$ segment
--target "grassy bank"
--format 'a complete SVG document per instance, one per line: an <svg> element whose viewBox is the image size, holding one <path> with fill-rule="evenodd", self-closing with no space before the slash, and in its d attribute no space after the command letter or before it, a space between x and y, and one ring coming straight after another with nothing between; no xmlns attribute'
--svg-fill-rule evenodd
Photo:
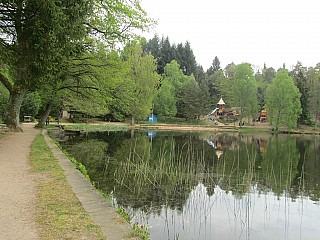
<svg viewBox="0 0 320 240"><path fill-rule="evenodd" d="M105 239L99 227L94 224L86 212L85 212L77 198L68 184L63 171L58 162L53 156L42 135L38 135L32 145L31 159L33 170L37 184L37 221L39 224L41 231L41 239L93 239L91 240Z"/></svg>
<svg viewBox="0 0 320 240"><path fill-rule="evenodd" d="M129 127L125 125L118 123L114 124L109 124L111 125L105 124L68 124L63 127L65 130L76 131L92 132L101 131L125 131L129 129Z"/></svg>

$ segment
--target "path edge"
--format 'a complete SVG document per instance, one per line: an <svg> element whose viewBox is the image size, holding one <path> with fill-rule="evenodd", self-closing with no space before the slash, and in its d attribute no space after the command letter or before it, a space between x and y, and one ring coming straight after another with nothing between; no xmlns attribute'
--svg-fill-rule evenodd
<svg viewBox="0 0 320 240"><path fill-rule="evenodd" d="M72 163L66 156L57 146L49 136L47 130L43 130L42 133L49 148L63 170L68 183L72 189L82 206L94 223L100 227L103 233L107 238L109 240L118 240L123 239L137 240L141 239L134 231L129 223L126 222L116 211L112 204L105 199L92 185Z"/></svg>

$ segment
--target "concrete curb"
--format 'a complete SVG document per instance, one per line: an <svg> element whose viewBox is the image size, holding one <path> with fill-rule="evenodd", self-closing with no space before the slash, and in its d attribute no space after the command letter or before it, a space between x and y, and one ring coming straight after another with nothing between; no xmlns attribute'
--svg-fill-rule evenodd
<svg viewBox="0 0 320 240"><path fill-rule="evenodd" d="M77 197L85 210L96 225L100 226L103 233L107 238L108 240L112 240L129 239L135 240L142 239L139 237L137 237L131 226L118 214L112 206L91 184L75 167L71 162L64 154L54 143L50 137L48 136L47 131L42 131L47 144L54 156L59 162L60 165L63 169L68 182Z"/></svg>

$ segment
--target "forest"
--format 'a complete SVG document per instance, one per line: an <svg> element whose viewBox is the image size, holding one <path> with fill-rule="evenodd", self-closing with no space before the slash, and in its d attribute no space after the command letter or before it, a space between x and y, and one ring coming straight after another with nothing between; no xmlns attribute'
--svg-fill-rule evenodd
<svg viewBox="0 0 320 240"><path fill-rule="evenodd" d="M19 124L24 115L30 115L38 120L38 126L42 128L49 116L56 118L62 110L77 112L92 118L111 121L125 121L129 119L133 123L145 120L151 112L164 117L177 117L187 121L205 116L214 108L221 97L230 106L238 109L240 119L255 119L262 108L266 108L268 112L268 121L277 129L282 126L293 128L300 124L317 125L320 114L320 63L315 66L303 66L299 61L290 71L285 65L277 70L265 65L262 69L254 71L251 63L229 64L225 67L220 66L219 56L213 56L212 64L206 71L196 61L190 42L171 44L169 37L155 35L152 39L146 39L136 34L138 30L147 31L156 24L141 7L138 0L120 0L116 2L109 1L77 0L70 2L54 0L26 1L1 1L0 10L0 120L11 128L19 130Z"/></svg>

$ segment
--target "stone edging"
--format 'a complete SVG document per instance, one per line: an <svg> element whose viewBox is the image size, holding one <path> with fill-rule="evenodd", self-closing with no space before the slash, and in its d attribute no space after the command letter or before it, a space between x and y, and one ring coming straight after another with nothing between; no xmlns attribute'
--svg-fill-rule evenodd
<svg viewBox="0 0 320 240"><path fill-rule="evenodd" d="M64 154L54 143L50 137L48 136L47 131L43 131L46 142L54 156L58 160L60 165L63 169L68 182L84 209L96 225L100 226L103 233L107 238L109 240L115 240L128 239L137 240L141 238L137 237L131 226L117 213L113 207L91 184L74 166L68 158Z"/></svg>

